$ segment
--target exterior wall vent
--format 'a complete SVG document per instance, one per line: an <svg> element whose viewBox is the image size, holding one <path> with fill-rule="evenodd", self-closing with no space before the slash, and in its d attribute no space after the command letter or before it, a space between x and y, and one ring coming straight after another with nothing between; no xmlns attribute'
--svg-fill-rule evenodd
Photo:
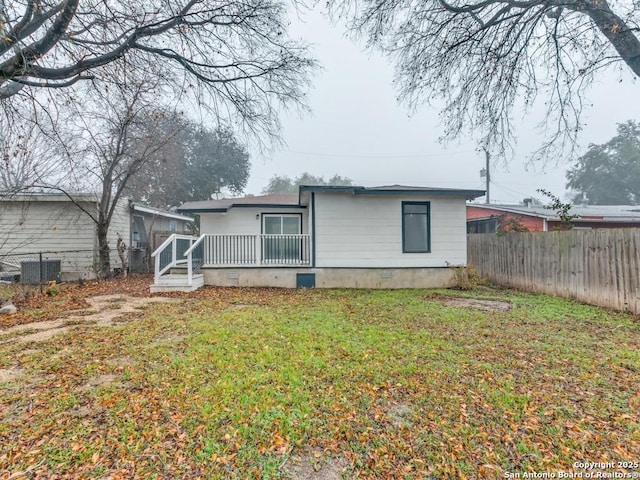
<svg viewBox="0 0 640 480"><path fill-rule="evenodd" d="M315 288L316 282L315 273L298 273L296 277L296 288Z"/></svg>

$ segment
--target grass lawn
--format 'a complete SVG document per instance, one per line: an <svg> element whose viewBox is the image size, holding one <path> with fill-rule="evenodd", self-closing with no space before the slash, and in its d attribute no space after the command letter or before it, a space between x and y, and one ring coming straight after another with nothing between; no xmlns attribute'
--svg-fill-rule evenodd
<svg viewBox="0 0 640 480"><path fill-rule="evenodd" d="M0 331L0 478L98 478L507 478L506 473L580 471L573 462L640 462L640 322L634 317L555 298L487 288L471 292L406 290L402 291L222 289L207 288L168 304L154 304L128 316L114 327L80 326L42 342L21 343ZM460 296L506 301L511 309L479 310L477 302L449 301ZM65 299L63 291L56 299L56 306Z"/></svg>

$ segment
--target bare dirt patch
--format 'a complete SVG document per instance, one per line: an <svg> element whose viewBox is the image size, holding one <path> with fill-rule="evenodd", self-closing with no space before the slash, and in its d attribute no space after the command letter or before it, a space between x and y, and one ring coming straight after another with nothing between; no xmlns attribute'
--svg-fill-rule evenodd
<svg viewBox="0 0 640 480"><path fill-rule="evenodd" d="M300 455L291 457L282 470L286 478L292 480L338 480L343 478L349 464L347 460L342 456L329 457L323 454L322 451L313 450Z"/></svg>
<svg viewBox="0 0 640 480"><path fill-rule="evenodd" d="M18 325L59 319L71 316L81 316L83 310L87 310L89 306L85 299L98 296L120 294L130 297L150 297L149 286L153 281L153 275L143 274L145 275L130 275L126 278L116 278L105 280L62 283L56 285L56 296L51 296L47 294L48 289L35 286L25 286L14 284L4 286L0 285L0 298L11 299L18 309L18 313L13 315L0 315L0 328L6 328Z"/></svg>
<svg viewBox="0 0 640 480"><path fill-rule="evenodd" d="M26 356L38 353L40 352L40 350L31 348L26 348L28 349L21 350L20 355L25 356Z"/></svg>
<svg viewBox="0 0 640 480"><path fill-rule="evenodd" d="M121 357L113 358L108 360L108 363L113 365L117 367L123 367L128 366L135 365L135 361L129 357L127 356L123 356Z"/></svg>
<svg viewBox="0 0 640 480"><path fill-rule="evenodd" d="M454 297L443 301L443 304L446 306L466 308L470 308L483 311L509 311L512 307L510 302L498 300L492 300L472 298Z"/></svg>
<svg viewBox="0 0 640 480"><path fill-rule="evenodd" d="M19 343L44 341L56 335L67 332L74 328L91 326L104 327L112 327L122 323L122 319L128 314L135 312L153 303L162 302L166 303L179 301L178 299L163 297L135 297L119 294L114 295L104 295L87 298L86 302L90 305L90 312L85 311L79 316L73 316L60 319L19 325L9 328L0 331L0 336L5 338L0 344L5 343L19 342Z"/></svg>
<svg viewBox="0 0 640 480"><path fill-rule="evenodd" d="M99 413L98 411L93 409L87 405L83 405L79 406L74 406L69 412L72 416L80 418L85 418L94 416Z"/></svg>
<svg viewBox="0 0 640 480"><path fill-rule="evenodd" d="M24 369L17 367L13 367L15 368L0 369L0 384L10 382L23 376L24 374Z"/></svg>
<svg viewBox="0 0 640 480"><path fill-rule="evenodd" d="M40 330L34 333L18 336L12 339L20 343L35 342L39 342L47 340L61 333L64 333L70 330L71 327L62 326L58 328L53 328L46 330Z"/></svg>
<svg viewBox="0 0 640 480"><path fill-rule="evenodd" d="M111 384L115 382L117 378L117 376L113 374L105 374L95 377L91 378L83 388L84 389L91 389L106 385Z"/></svg>
<svg viewBox="0 0 640 480"><path fill-rule="evenodd" d="M152 303L167 303L179 301L175 299L164 297L132 297L125 295L107 295L89 298L87 300L96 313L81 318L86 322L95 322L97 326L104 326L109 327L114 326L119 318L126 314L133 313Z"/></svg>

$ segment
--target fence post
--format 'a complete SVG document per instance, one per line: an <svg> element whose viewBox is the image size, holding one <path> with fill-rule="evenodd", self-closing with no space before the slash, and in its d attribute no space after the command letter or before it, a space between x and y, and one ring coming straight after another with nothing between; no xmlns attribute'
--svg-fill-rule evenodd
<svg viewBox="0 0 640 480"><path fill-rule="evenodd" d="M157 256L153 258L154 262L154 282L157 286L160 276L160 254L157 255Z"/></svg>
<svg viewBox="0 0 640 480"><path fill-rule="evenodd" d="M40 291L42 294L43 290L44 277L43 272L43 265L42 252L39 252L39 277Z"/></svg>
<svg viewBox="0 0 640 480"><path fill-rule="evenodd" d="M177 239L175 236L175 234L173 234L172 249L172 265L174 266L176 265L177 257Z"/></svg>
<svg viewBox="0 0 640 480"><path fill-rule="evenodd" d="M190 286L192 285L193 277L192 254L192 251L190 251L187 258L187 273L188 285ZM189 250L193 244L193 240L192 237L189 241Z"/></svg>

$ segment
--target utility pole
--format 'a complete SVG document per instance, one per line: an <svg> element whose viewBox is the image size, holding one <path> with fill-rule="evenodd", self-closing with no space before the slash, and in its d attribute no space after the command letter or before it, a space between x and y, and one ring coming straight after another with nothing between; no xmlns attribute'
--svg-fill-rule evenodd
<svg viewBox="0 0 640 480"><path fill-rule="evenodd" d="M490 203L490 155L488 150L486 147L482 147L485 153L486 159L486 165L485 169L486 175L485 174L486 180L486 188L485 203L488 204Z"/></svg>
<svg viewBox="0 0 640 480"><path fill-rule="evenodd" d="M486 164L485 168L481 169L480 174L481 177L485 177L486 181L486 186L485 203L488 204L490 203L490 155L487 147L481 147L485 153L486 159Z"/></svg>

